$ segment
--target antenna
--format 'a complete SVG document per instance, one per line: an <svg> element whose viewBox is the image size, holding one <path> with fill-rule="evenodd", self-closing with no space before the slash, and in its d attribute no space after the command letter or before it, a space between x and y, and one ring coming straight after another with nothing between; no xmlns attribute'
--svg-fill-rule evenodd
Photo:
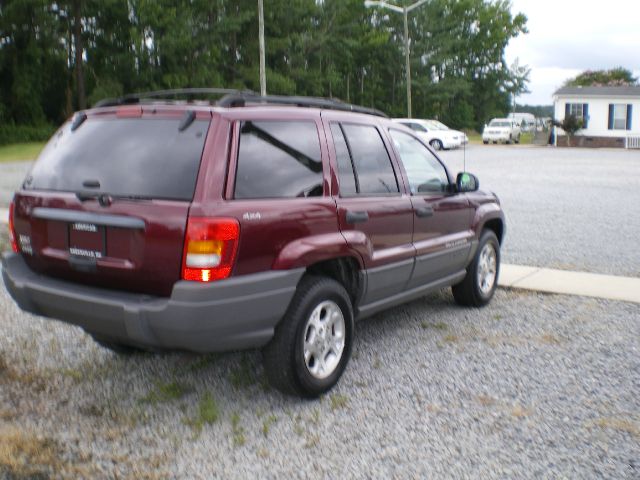
<svg viewBox="0 0 640 480"><path fill-rule="evenodd" d="M463 141L463 172L466 172L466 146L467 142L464 141L464 138ZM466 133L464 132L461 133L466 136Z"/></svg>

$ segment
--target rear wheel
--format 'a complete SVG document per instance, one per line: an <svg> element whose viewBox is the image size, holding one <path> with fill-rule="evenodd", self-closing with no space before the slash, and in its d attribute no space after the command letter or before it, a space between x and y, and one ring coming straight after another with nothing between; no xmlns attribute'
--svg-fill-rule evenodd
<svg viewBox="0 0 640 480"><path fill-rule="evenodd" d="M475 256L468 268L465 278L459 284L452 286L452 292L457 303L464 306L471 306L480 307L486 305L492 298L496 289L499 272L500 260L500 246L497 238L494 232L490 230L483 230Z"/></svg>
<svg viewBox="0 0 640 480"><path fill-rule="evenodd" d="M519 134L516 138L515 143L518 144L520 143L520 136Z"/></svg>
<svg viewBox="0 0 640 480"><path fill-rule="evenodd" d="M275 331L273 339L263 350L265 369L271 384L284 393L300 395L306 397L316 397L332 388L338 381L348 363L351 352L354 325L352 305L347 292L341 284L330 278L313 276L306 276L301 280L294 297L285 315Z"/></svg>
<svg viewBox="0 0 640 480"><path fill-rule="evenodd" d="M438 139L434 139L429 142L433 149L437 151L442 150L443 148L443 143Z"/></svg>
<svg viewBox="0 0 640 480"><path fill-rule="evenodd" d="M483 140L483 144L485 144L485 145L489 143L489 141L487 140Z"/></svg>

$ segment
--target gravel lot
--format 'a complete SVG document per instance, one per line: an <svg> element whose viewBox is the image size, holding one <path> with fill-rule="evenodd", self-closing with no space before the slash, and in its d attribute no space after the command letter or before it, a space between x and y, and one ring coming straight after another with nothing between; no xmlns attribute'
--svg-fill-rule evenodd
<svg viewBox="0 0 640 480"><path fill-rule="evenodd" d="M337 389L317 402L285 397L265 386L259 353L251 352L204 357L185 354L147 354L121 357L97 346L81 330L20 313L3 290L0 296L0 328L5 334L0 346L0 464L10 473L75 478L532 478L640 478L640 309L638 305L581 298L499 291L491 306L481 310L456 308L448 290L358 324L352 361ZM28 454L8 463L13 448Z"/></svg>
<svg viewBox="0 0 640 480"><path fill-rule="evenodd" d="M471 145L466 152L467 170L479 176L481 188L495 191L500 198L507 217L507 234L503 252L503 261L508 263L629 276L640 277L640 249L637 242L640 234L640 151L617 149L576 149L522 146L497 146ZM462 170L463 151L442 151L442 157L454 173Z"/></svg>

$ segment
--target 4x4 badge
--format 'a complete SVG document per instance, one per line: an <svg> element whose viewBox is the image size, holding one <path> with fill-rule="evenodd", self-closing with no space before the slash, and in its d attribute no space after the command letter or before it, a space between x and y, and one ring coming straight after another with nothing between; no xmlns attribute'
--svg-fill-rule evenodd
<svg viewBox="0 0 640 480"><path fill-rule="evenodd" d="M243 220L260 220L261 218L261 213L259 212L247 212L243 214Z"/></svg>

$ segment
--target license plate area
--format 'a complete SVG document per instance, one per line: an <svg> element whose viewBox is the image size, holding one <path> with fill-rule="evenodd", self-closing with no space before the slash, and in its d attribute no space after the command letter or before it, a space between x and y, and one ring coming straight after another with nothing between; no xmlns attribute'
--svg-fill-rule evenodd
<svg viewBox="0 0 640 480"><path fill-rule="evenodd" d="M104 226L88 223L75 222L68 224L68 247L70 256L76 259L97 260L105 257L106 253L106 231Z"/></svg>

